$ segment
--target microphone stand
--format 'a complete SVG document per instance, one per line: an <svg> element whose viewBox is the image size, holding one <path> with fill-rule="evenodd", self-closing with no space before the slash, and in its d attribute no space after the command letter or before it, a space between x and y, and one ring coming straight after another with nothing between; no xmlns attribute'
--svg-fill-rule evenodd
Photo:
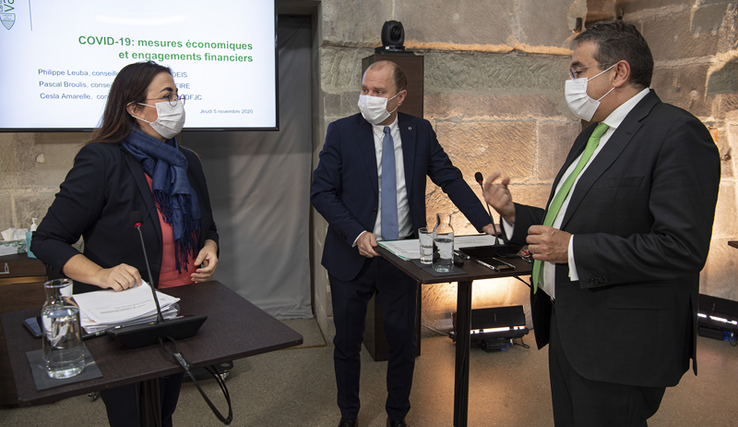
<svg viewBox="0 0 738 427"><path fill-rule="evenodd" d="M485 201L485 202L491 222L493 226L493 230L495 234L495 241L494 245L497 246L499 243L498 237L498 233L496 228L494 219L491 213L490 207L486 200ZM476 172L475 177L476 180L480 186L482 191L483 198L484 198L484 194L483 193L484 189L483 184L483 178L481 173L480 172Z"/></svg>
<svg viewBox="0 0 738 427"><path fill-rule="evenodd" d="M143 220L140 212L134 210L131 214L131 219L140 236L144 257L149 276L151 289L157 312L157 320L143 325L121 326L108 330L107 335L130 348L137 348L157 343L161 339L181 339L190 337L196 334L199 329L207 318L207 316L199 315L187 315L167 320L163 319L159 302L154 285L141 228Z"/></svg>
<svg viewBox="0 0 738 427"><path fill-rule="evenodd" d="M157 313L157 323L160 323L164 321L161 311L160 305L156 291L153 284L153 277L150 268L150 266L141 229L142 223L140 222L135 222L135 227L138 231L140 238L149 279L149 283L150 287L156 307Z"/></svg>

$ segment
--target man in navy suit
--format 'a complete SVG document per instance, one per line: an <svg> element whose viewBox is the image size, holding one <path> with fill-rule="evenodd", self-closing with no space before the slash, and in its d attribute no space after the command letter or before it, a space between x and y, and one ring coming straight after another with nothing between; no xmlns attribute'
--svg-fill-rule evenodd
<svg viewBox="0 0 738 427"><path fill-rule="evenodd" d="M311 200L313 205L329 224L321 261L329 274L336 331L334 359L341 420L338 427L356 427L359 408L360 353L368 302L375 293L384 319L384 328L390 348L387 377L387 425L393 427L407 426L404 420L410 408L409 399L417 344L416 323L418 284L378 255L375 249L377 241L417 237L417 229L426 225L426 175L445 192L477 229L492 234L493 226L485 209L441 147L428 121L396 112L406 97L407 76L399 66L389 61L378 61L369 66L363 77L359 105L361 113L337 121L328 126L325 144L313 177Z"/></svg>
<svg viewBox="0 0 738 427"><path fill-rule="evenodd" d="M578 117L591 123L578 137L555 180L546 210L514 203L507 187L510 178L494 183L499 173L490 176L485 187L485 199L502 215L505 234L512 243L528 243L534 259L532 314L538 348L549 344L549 366L555 426L643 426L658 409L666 387L677 385L692 359L696 374L696 340L699 275L707 259L720 179L720 155L706 127L687 111L661 102L650 87L654 59L645 40L634 26L617 21L596 24L576 37L565 94L570 108Z"/></svg>

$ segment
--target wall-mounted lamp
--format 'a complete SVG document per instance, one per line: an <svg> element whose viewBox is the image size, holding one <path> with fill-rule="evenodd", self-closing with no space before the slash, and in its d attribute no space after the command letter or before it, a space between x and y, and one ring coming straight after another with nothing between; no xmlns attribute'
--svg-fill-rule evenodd
<svg viewBox="0 0 738 427"><path fill-rule="evenodd" d="M583 26L583 20L581 17L577 17L575 20L575 26L572 30L573 33L578 34L582 32Z"/></svg>

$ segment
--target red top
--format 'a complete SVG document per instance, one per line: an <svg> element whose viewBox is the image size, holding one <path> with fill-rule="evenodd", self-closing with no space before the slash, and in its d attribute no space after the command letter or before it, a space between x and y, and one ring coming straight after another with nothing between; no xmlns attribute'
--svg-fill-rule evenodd
<svg viewBox="0 0 738 427"><path fill-rule="evenodd" d="M187 268L183 268L181 273L177 272L175 256L175 245L172 226L165 221L162 213L157 203L157 211L162 232L162 245L163 247L158 289L187 285L192 283L191 274L195 272L196 268L194 263L195 258L191 256L189 258ZM146 176L150 190L152 186L152 179L147 174Z"/></svg>

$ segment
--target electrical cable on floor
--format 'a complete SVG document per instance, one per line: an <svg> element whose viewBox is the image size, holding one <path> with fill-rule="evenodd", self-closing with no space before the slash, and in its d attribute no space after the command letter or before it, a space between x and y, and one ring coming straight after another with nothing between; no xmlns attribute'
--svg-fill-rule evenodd
<svg viewBox="0 0 738 427"><path fill-rule="evenodd" d="M217 373L217 372L213 366L206 366L205 369L213 376L220 387L227 402L229 411L227 418L222 415L206 395L191 372L191 365L181 354L176 341L167 335L167 339L173 343L176 351L175 353L169 352L161 338L158 339L161 346L164 351L175 359L184 369L195 385L205 401L216 416L225 426L229 426L233 418L233 414L231 401L229 393L224 381Z"/></svg>
<svg viewBox="0 0 738 427"><path fill-rule="evenodd" d="M526 349L529 349L530 347L529 345L525 344L522 337L518 339L520 339L520 344L519 344L515 342L515 339L512 340L513 345L518 345Z"/></svg>

